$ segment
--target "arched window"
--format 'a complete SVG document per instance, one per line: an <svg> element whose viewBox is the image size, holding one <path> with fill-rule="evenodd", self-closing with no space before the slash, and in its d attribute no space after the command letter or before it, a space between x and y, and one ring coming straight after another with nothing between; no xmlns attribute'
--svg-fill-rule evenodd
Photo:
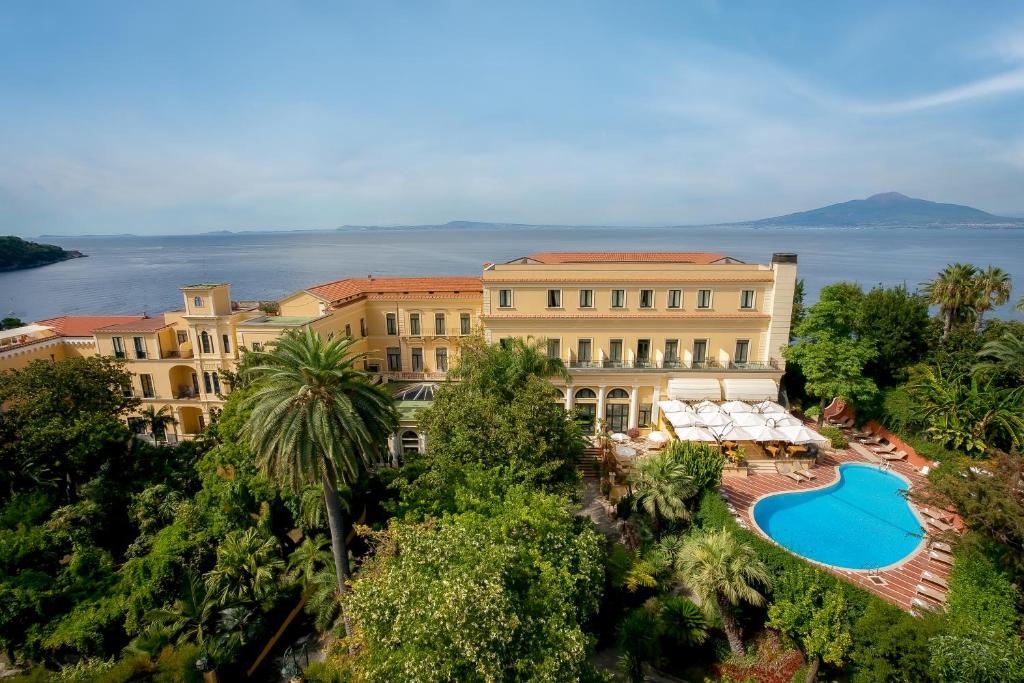
<svg viewBox="0 0 1024 683"><path fill-rule="evenodd" d="M213 392L216 394L220 394L220 387L218 375L215 371L212 375Z"/></svg>
<svg viewBox="0 0 1024 683"><path fill-rule="evenodd" d="M209 372L204 372L203 374L204 382L204 387L207 394L212 393L211 377Z"/></svg>
<svg viewBox="0 0 1024 683"><path fill-rule="evenodd" d="M203 302L202 297L198 296L194 296L194 306L198 307L202 307L203 306Z"/></svg>
<svg viewBox="0 0 1024 683"><path fill-rule="evenodd" d="M616 388L611 390L608 394L608 399L629 399L629 394L625 390L620 388Z"/></svg>
<svg viewBox="0 0 1024 683"><path fill-rule="evenodd" d="M418 435L415 431L409 430L401 433L401 438L402 450L404 454L415 454L420 452L420 444Z"/></svg>
<svg viewBox="0 0 1024 683"><path fill-rule="evenodd" d="M559 388L556 387L554 390L556 394L556 396L560 399L564 399L565 395L564 391Z"/></svg>
<svg viewBox="0 0 1024 683"><path fill-rule="evenodd" d="M210 336L205 330L200 333L200 342L203 353L212 353L212 346Z"/></svg>
<svg viewBox="0 0 1024 683"><path fill-rule="evenodd" d="M577 401L582 400L596 400L597 396L595 392L591 389L587 388L580 388L575 393L575 398Z"/></svg>

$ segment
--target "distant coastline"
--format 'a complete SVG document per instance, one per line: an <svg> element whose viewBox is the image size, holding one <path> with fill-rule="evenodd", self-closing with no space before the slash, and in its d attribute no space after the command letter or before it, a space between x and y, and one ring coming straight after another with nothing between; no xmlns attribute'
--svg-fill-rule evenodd
<svg viewBox="0 0 1024 683"><path fill-rule="evenodd" d="M77 250L67 250L55 245L32 242L13 236L0 236L0 272L6 272L36 268L68 260L85 257L87 255Z"/></svg>

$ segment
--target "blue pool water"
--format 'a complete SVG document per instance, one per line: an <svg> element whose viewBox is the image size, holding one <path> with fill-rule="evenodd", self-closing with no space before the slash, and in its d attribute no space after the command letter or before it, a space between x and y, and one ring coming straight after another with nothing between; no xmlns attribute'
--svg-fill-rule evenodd
<svg viewBox="0 0 1024 683"><path fill-rule="evenodd" d="M832 485L812 491L777 494L763 498L754 507L753 516L758 526L779 544L797 554L820 563L851 569L875 569L899 562L913 552L920 543L924 531L901 493L908 488L907 481L870 465L844 464L839 467L839 480Z"/></svg>

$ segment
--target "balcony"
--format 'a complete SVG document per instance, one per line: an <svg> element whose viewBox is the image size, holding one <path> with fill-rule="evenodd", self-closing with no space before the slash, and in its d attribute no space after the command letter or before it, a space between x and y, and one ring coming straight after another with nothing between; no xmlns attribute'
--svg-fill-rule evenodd
<svg viewBox="0 0 1024 683"><path fill-rule="evenodd" d="M626 361L605 359L600 361L570 361L565 365L570 369L591 370L642 370L665 371L699 371L712 370L746 372L776 372L780 369L776 361L734 363L724 364L714 360L707 360L698 362L633 360Z"/></svg>
<svg viewBox="0 0 1024 683"><path fill-rule="evenodd" d="M447 373L435 371L428 372L424 371L379 371L381 372L372 373L388 381L443 381L447 379Z"/></svg>

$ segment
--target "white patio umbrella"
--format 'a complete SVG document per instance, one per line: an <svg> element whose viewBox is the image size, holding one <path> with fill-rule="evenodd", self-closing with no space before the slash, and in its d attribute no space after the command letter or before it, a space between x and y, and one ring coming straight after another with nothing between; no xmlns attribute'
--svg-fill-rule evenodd
<svg viewBox="0 0 1024 683"><path fill-rule="evenodd" d="M666 413L665 416L668 421L674 428L689 427L698 424L698 416L690 412L677 412L675 413Z"/></svg>
<svg viewBox="0 0 1024 683"><path fill-rule="evenodd" d="M732 400L721 404L720 408L725 412L731 414L737 414L744 413L748 414L753 412L752 406L745 402L737 400Z"/></svg>
<svg viewBox="0 0 1024 683"><path fill-rule="evenodd" d="M734 428L735 433L731 438L735 440L761 442L766 442L780 440L784 437L776 430L762 424L763 425L752 425Z"/></svg>
<svg viewBox="0 0 1024 683"><path fill-rule="evenodd" d="M742 435L742 430L730 423L724 425L707 427L707 429L718 441L731 440L735 440Z"/></svg>
<svg viewBox="0 0 1024 683"><path fill-rule="evenodd" d="M676 436L679 441L717 442L718 438L706 428L697 426L693 426L679 429L676 429Z"/></svg>
<svg viewBox="0 0 1024 683"><path fill-rule="evenodd" d="M776 402L768 400L764 400L753 407L762 413L787 413L786 409Z"/></svg>
<svg viewBox="0 0 1024 683"><path fill-rule="evenodd" d="M659 407L665 414L680 412L688 412L692 413L693 411L692 407L687 404L675 399L665 401L659 401Z"/></svg>
<svg viewBox="0 0 1024 683"><path fill-rule="evenodd" d="M746 412L748 413L734 413L730 415L730 419L739 427L758 426L764 426L766 423L766 416L756 413Z"/></svg>
<svg viewBox="0 0 1024 683"><path fill-rule="evenodd" d="M803 425L791 425L777 428L776 431L783 435L783 440L796 444L819 443L828 443L829 439Z"/></svg>
<svg viewBox="0 0 1024 683"><path fill-rule="evenodd" d="M698 414L721 412L721 408L716 404L708 400L704 400L696 405L695 409Z"/></svg>
<svg viewBox="0 0 1024 683"><path fill-rule="evenodd" d="M803 424L799 419L791 415L787 414L770 413L762 415L767 425L771 427L796 426Z"/></svg>
<svg viewBox="0 0 1024 683"><path fill-rule="evenodd" d="M733 423L731 416L718 412L713 413L709 412L707 413L699 414L696 416L697 420L697 424L707 427L718 427Z"/></svg>

